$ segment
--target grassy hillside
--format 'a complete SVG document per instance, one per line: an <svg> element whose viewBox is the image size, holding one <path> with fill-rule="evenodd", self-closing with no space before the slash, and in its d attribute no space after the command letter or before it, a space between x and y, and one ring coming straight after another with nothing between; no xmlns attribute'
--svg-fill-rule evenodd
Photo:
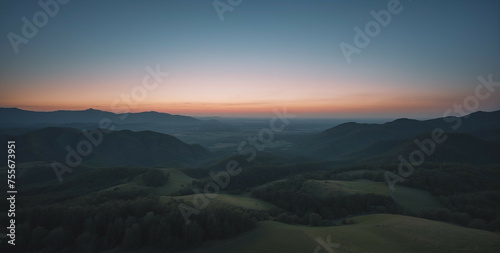
<svg viewBox="0 0 500 253"><path fill-rule="evenodd" d="M240 207L245 209L258 210L270 210L274 205L270 203L251 196L247 193L245 194L235 195L222 193L218 194L216 198L210 199L209 205L224 206L231 206ZM172 200L181 200L185 201L189 203L193 203L193 198L199 197L199 194L191 194L193 195L179 196L161 196L161 201L168 202Z"/></svg>
<svg viewBox="0 0 500 253"><path fill-rule="evenodd" d="M318 241L320 237L325 243L330 237L330 242L336 244L339 248L333 248L333 252L399 252L413 252L417 253L426 252L497 252L500 247L500 235L490 232L466 228L446 223L411 217L396 215L379 214L358 217L354 218L357 223L352 225L328 227L314 227L291 225L270 221L260 222L257 228L232 239L215 242L205 243L202 248L192 251L188 253L215 252L221 253L228 252L239 252L244 253L249 252L315 252L317 247L321 247ZM318 252L329 252L321 248Z"/></svg>
<svg viewBox="0 0 500 253"><path fill-rule="evenodd" d="M168 181L163 186L155 187L147 187L143 181L142 174L134 177L133 179L128 182L111 187L103 190L104 191L111 191L109 190L118 191L141 190L147 190L153 193L160 195L168 195L179 191L183 189L191 187L192 181L195 179L188 176L177 169L164 168L160 169L155 169L162 171L165 175L169 175Z"/></svg>
<svg viewBox="0 0 500 253"><path fill-rule="evenodd" d="M311 192L312 195L323 196L341 194L367 194L371 193L386 196L390 196L388 185L384 182L375 182L368 180L345 181L335 180L309 180L304 183L304 187ZM443 207L436 198L426 191L398 185L393 195L400 205L404 206L415 212L423 210Z"/></svg>
<svg viewBox="0 0 500 253"><path fill-rule="evenodd" d="M165 196L184 190L189 190L193 188L192 183L195 179L188 176L179 170L175 169L158 169L165 174L169 174L169 178L165 185L158 187L146 187L142 178L142 174L135 177L128 182L105 189L101 192L110 191L118 192L122 191L126 192L131 191L144 190L161 196L161 201L167 203L173 200L182 200L193 204L193 199L199 194L193 194L182 196ZM268 210L275 205L251 196L247 193L236 195L223 193L219 193L216 198L210 200L210 205L223 206L232 206L255 210Z"/></svg>

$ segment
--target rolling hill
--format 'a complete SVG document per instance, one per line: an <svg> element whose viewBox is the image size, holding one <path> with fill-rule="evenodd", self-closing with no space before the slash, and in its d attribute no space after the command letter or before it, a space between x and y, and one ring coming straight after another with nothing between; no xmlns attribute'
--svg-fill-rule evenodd
<svg viewBox="0 0 500 253"><path fill-rule="evenodd" d="M272 221L260 222L257 228L234 238L217 242L207 242L200 249L189 251L190 253L207 252L216 252L221 253L230 252L340 252L349 253L360 252L413 252L417 253L428 252L497 252L500 247L500 235L490 232L467 228L441 222L405 216L384 214L362 216L354 218L356 224L351 225L327 227L313 227L285 224ZM326 250L322 245L326 245L330 242L330 251Z"/></svg>
<svg viewBox="0 0 500 253"><path fill-rule="evenodd" d="M388 185L384 182L377 182L363 179L361 180L351 181L329 180L309 180L304 183L304 187L310 191L314 196L323 196L343 194L374 194L386 196L390 196ZM393 194L395 200L401 205L416 213L422 210L426 210L443 207L433 195L426 191L403 186L397 186L397 190Z"/></svg>
<svg viewBox="0 0 500 253"><path fill-rule="evenodd" d="M270 203L251 196L251 195L247 193L238 195L228 194L224 193L220 193L214 198L209 200L208 206L238 207L249 210L265 210L267 211L276 206ZM203 194L190 194L192 195L178 196L162 196L161 200L167 203L173 200L182 200L188 203L193 203L193 199L202 197Z"/></svg>
<svg viewBox="0 0 500 253"><path fill-rule="evenodd" d="M76 162L80 156L83 165L95 167L136 166L149 166L174 165L178 166L196 164L210 157L211 153L201 146L197 145L189 145L170 135L149 131L133 132L128 130L114 131L102 134L102 140L96 145L92 143L91 148L93 152L88 152L87 147L81 143L91 144L87 136L80 130L69 128L50 127L32 131L26 134L13 137L16 141L18 153L22 154L17 157L17 163L41 161L51 162L56 161L65 163L68 156ZM6 139L11 137L4 136L0 139Z"/></svg>
<svg viewBox="0 0 500 253"><path fill-rule="evenodd" d="M158 168L157 170L161 171L163 174L167 174L170 176L165 184L166 185L154 187L153 188L146 186L142 178L142 174L135 177L129 181L124 183L115 185L101 191L129 191L148 190L156 194L161 195L169 195L171 194L187 188L192 187L192 183L195 179L190 177L179 170L175 169Z"/></svg>

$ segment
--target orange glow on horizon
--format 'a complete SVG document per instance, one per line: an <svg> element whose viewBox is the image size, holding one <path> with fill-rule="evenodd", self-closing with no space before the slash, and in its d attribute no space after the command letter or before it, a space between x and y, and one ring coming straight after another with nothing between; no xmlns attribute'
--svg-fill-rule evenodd
<svg viewBox="0 0 500 253"><path fill-rule="evenodd" d="M372 99L337 98L329 100L289 100L260 102L232 103L205 103L201 102L197 103L182 102L178 103L157 103L153 104L145 103L135 106L137 107L121 105L121 110L116 110L110 105L105 105L100 101L83 103L78 100L59 100L60 104L55 104L51 101L46 101L43 103L27 103L30 101L22 101L26 103L21 104L17 101L13 103L3 103L3 107L17 107L21 109L39 111L72 110L85 110L90 108L118 113L126 111L133 112L155 111L174 114L197 116L259 116L272 115L272 110L286 107L288 112L296 114L303 117L310 115L324 115L375 114L392 113L404 111L418 113L423 113L445 107L448 103L444 100L433 101L413 98L393 99Z"/></svg>
<svg viewBox="0 0 500 253"><path fill-rule="evenodd" d="M124 102L122 95L130 97L133 89L139 85L135 82L141 78L125 78L120 81L113 79L100 79L88 85L89 80L49 80L39 81L36 86L17 85L27 80L10 81L10 86L0 87L0 107L17 107L21 109L38 111L73 110L84 110L90 108L118 113L127 111L132 112L155 111L173 114L193 116L226 116L235 117L272 116L273 109L280 109L285 106L290 113L296 114L300 117L321 117L354 116L375 117L395 114L399 115L412 114L441 116L443 111L449 108L454 102L458 102L467 95L465 91L457 91L452 94L436 89L431 90L421 85L412 85L411 89L387 83L367 83L343 80L334 81L318 78L314 80L304 79L291 80L274 77L237 78L233 76L209 79L179 75L170 77L158 88L148 92L143 100L134 101L135 105ZM304 83L311 83L306 89L296 86Z"/></svg>

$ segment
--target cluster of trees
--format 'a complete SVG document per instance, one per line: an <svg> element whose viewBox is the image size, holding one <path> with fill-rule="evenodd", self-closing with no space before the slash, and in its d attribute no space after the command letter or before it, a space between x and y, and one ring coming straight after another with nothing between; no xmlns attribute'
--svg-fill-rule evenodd
<svg viewBox="0 0 500 253"><path fill-rule="evenodd" d="M162 171L154 169L152 169L143 174L142 173L142 177L143 181L146 186L155 187L159 187L165 185L171 175L169 173L165 174Z"/></svg>
<svg viewBox="0 0 500 253"><path fill-rule="evenodd" d="M458 193L464 193L482 191L500 191L500 166L470 166L459 164L426 163L419 168L416 169L412 175L405 180L402 184L410 187L423 189L428 191L437 196L444 195L452 195ZM393 171L397 171L396 167Z"/></svg>
<svg viewBox="0 0 500 253"><path fill-rule="evenodd" d="M437 208L439 209L428 210L419 212L417 216L424 218L434 220L449 222L472 228L493 231L500 232L500 214L497 214L495 218L488 222L487 220L479 218L473 218L466 212L453 212L446 208Z"/></svg>
<svg viewBox="0 0 500 253"><path fill-rule="evenodd" d="M211 207L201 210L200 214L191 216L191 221L187 224L177 206L183 202L173 200L167 203L162 203L157 195L141 196L132 198L121 193L109 192L100 197L94 194L81 198L62 203L28 207L18 210L18 219L21 223L17 228L16 246L22 251L94 252L113 249L128 250L141 248L174 251L195 247L206 240L227 238L255 227L257 219L266 218L261 213L234 208Z"/></svg>
<svg viewBox="0 0 500 253"><path fill-rule="evenodd" d="M282 212L273 219L277 221L289 224L300 224L312 226L329 226L346 225L355 224L355 219L346 219L344 218L336 220L325 219L320 215L316 213L312 212L301 217L295 214L288 212Z"/></svg>
<svg viewBox="0 0 500 253"><path fill-rule="evenodd" d="M113 168L109 168L89 169L84 173L77 174L78 167L74 170L76 175L69 174L61 183L58 182L54 184L30 185L20 185L23 190L24 196L28 196L33 195L38 197L42 191L43 193L66 194L75 194L79 196L111 187L121 183L127 182L131 180L135 177L151 170L152 169L129 167L117 167ZM27 174L32 173L28 171Z"/></svg>
<svg viewBox="0 0 500 253"><path fill-rule="evenodd" d="M405 211L400 207L389 197L372 194L366 194L342 195L322 197L309 193L302 187L306 179L300 175L283 182L278 182L266 187L259 188L252 190L252 195L272 203L288 212L277 216L276 220L288 223L296 223L308 225L332 225L334 219L341 219L351 215L382 212L387 213L402 213Z"/></svg>
<svg viewBox="0 0 500 253"><path fill-rule="evenodd" d="M460 164L427 163L420 168L416 170L412 176L407 178L402 184L406 186L423 189L432 193L446 208L424 211L417 214L420 217L454 223L468 227L493 231L500 231L500 168L498 165L480 166L471 166Z"/></svg>
<svg viewBox="0 0 500 253"><path fill-rule="evenodd" d="M330 175L327 178L325 175L325 179L334 180L351 181L359 179L365 179L373 181L381 182L385 181L384 173L381 171L377 171L373 170L373 171L358 173L353 174L345 173L334 174Z"/></svg>
<svg viewBox="0 0 500 253"><path fill-rule="evenodd" d="M420 212L418 216L425 218L455 223L464 226L473 228L500 232L500 192L496 191L482 191L484 192L466 193L458 193L451 195L441 195L440 200L446 208L442 208Z"/></svg>

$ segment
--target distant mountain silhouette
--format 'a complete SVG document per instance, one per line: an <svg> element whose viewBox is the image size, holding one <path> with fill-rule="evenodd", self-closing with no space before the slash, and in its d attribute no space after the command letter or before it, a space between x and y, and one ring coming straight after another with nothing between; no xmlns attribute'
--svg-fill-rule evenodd
<svg viewBox="0 0 500 253"><path fill-rule="evenodd" d="M109 119L116 124L152 123L159 123L173 125L194 125L201 124L205 122L191 117L178 115L172 115L167 113L151 112L146 112L123 114L115 114L115 113L91 109L79 111L64 111L42 112L28 111L15 108L0 108L0 124L11 127L41 124L58 124L81 123L98 123L103 119Z"/></svg>
<svg viewBox="0 0 500 253"><path fill-rule="evenodd" d="M134 132L126 130L103 133L102 141L96 146L92 143L92 152L86 156L79 154L83 161L83 165L98 167L125 166L157 166L191 165L210 157L210 152L201 146L197 145L189 145L170 135L149 131ZM69 152L66 147L68 146L78 154L78 143L89 139L79 129L67 128L50 127L32 131L26 134L15 137L18 156L16 157L18 163L38 161L45 161L49 162L56 161L64 163ZM79 149L86 152L86 147ZM100 139L94 135L95 141ZM7 139L6 135L0 139Z"/></svg>
<svg viewBox="0 0 500 253"><path fill-rule="evenodd" d="M365 124L350 122L339 125L307 138L302 144L303 150L310 156L322 159L341 159L364 158L368 156L376 156L383 157L386 151L397 157L396 153L406 150L404 144L415 149L414 139L422 135L430 133L433 129L440 128L447 133L460 133L464 135L454 135L444 144L439 146L437 152L441 152L448 147L450 152L449 157L458 158L450 160L460 161L458 154L466 155L463 160L479 162L479 158L471 158L475 154L464 153L466 149L472 152L488 151L482 147L496 146L500 141L500 111L492 112L477 112L461 118L453 117L425 120L399 119L382 124ZM456 130L452 128L459 119L462 124ZM496 152L496 157L500 157L496 149L491 149ZM455 148L450 145L456 142ZM461 150L450 151L452 148ZM448 156L442 153L442 157Z"/></svg>

